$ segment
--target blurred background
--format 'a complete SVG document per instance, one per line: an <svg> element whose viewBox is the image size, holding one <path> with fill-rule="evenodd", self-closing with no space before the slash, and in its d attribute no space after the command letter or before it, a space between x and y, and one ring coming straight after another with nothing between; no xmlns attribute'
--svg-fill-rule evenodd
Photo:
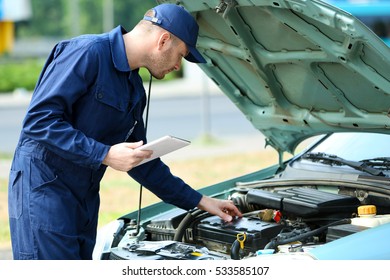
<svg viewBox="0 0 390 280"><path fill-rule="evenodd" d="M121 25L129 30L140 20L145 11L155 5L155 0L132 1L126 0L27 0L0 0L0 78L0 92L10 92L17 88L32 90L34 86L41 67L48 53L58 40L68 38L87 33L100 33L109 31L117 25Z"/></svg>

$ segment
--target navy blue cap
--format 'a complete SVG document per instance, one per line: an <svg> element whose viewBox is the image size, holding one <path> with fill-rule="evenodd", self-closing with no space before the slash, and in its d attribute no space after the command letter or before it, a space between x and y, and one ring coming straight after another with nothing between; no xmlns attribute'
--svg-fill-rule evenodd
<svg viewBox="0 0 390 280"><path fill-rule="evenodd" d="M168 31L183 41L187 46L189 50L189 54L184 58L190 62L201 63L206 63L206 61L199 52L196 48L196 44L198 35L199 27L197 23L190 13L181 6L173 4L161 4L151 9L155 12L154 17L146 16L145 15L144 20L150 21L154 24L159 26L164 29Z"/></svg>

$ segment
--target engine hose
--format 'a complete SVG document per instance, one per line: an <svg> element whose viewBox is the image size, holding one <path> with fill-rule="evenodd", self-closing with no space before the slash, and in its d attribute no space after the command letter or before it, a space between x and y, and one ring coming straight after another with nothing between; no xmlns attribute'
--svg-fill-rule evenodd
<svg viewBox="0 0 390 280"><path fill-rule="evenodd" d="M327 227L334 226L344 224L350 224L352 220L348 219L344 219L337 221L321 227L312 231L308 232L286 239L280 240L274 239L267 244L264 248L265 249L276 249L277 246L286 244L301 240L313 236L322 232L329 228Z"/></svg>
<svg viewBox="0 0 390 280"><path fill-rule="evenodd" d="M241 259L240 252L240 243L237 241L239 240L235 240L232 244L230 254L231 259L235 260L239 260Z"/></svg>
<svg viewBox="0 0 390 280"><path fill-rule="evenodd" d="M239 260L244 258L245 257L244 244L247 240L248 238L248 241L252 239L252 237L251 236L247 236L246 232L237 234L237 238L236 239L232 244L231 248L230 249L230 255L231 259L235 260Z"/></svg>
<svg viewBox="0 0 390 280"><path fill-rule="evenodd" d="M192 212L188 212L187 214L180 223L176 230L176 232L173 239L175 241L182 241L185 231L187 227L193 220L196 217L205 212L202 210L196 210Z"/></svg>

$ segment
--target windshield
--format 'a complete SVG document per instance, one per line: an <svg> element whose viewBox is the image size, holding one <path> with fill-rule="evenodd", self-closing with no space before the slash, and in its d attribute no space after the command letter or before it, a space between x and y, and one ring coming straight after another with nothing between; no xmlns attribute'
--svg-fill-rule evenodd
<svg viewBox="0 0 390 280"><path fill-rule="evenodd" d="M390 135L370 133L337 133L333 134L309 152L316 153L323 153L332 154L345 159L357 161L379 157L390 157Z"/></svg>
<svg viewBox="0 0 390 280"><path fill-rule="evenodd" d="M390 45L390 16L389 12L390 4L388 0L366 0L362 1L344 0L328 0L325 2L328 2L350 13L356 17L366 25L378 35L386 44Z"/></svg>

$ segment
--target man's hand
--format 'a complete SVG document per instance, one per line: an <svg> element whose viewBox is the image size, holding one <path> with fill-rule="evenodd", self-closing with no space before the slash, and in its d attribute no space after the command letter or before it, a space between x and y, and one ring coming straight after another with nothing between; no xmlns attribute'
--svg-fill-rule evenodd
<svg viewBox="0 0 390 280"><path fill-rule="evenodd" d="M209 212L211 214L216 215L223 219L224 221L229 222L235 217L242 217L242 214L238 209L233 203L232 201L228 200L221 200L205 196L203 196L198 205L198 208L205 211Z"/></svg>
<svg viewBox="0 0 390 280"><path fill-rule="evenodd" d="M126 172L138 165L141 161L147 158L150 158L152 154L152 150L134 150L139 147L143 145L143 140L138 142L128 143L126 142L115 145L111 147L104 160L103 159L103 164L111 167L117 170Z"/></svg>

